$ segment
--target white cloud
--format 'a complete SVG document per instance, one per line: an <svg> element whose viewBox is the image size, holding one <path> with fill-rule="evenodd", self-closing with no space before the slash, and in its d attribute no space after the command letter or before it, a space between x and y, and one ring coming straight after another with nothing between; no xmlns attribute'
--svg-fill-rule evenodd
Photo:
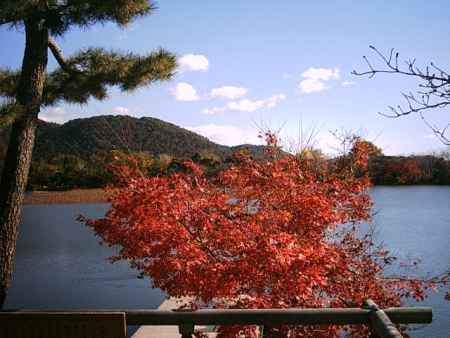
<svg viewBox="0 0 450 338"><path fill-rule="evenodd" d="M206 108L202 110L202 113L206 115L212 115L214 114L223 112L227 110L227 107L225 106L223 107L218 107Z"/></svg>
<svg viewBox="0 0 450 338"><path fill-rule="evenodd" d="M344 86L349 86L354 85L357 83L353 81L343 81L342 84Z"/></svg>
<svg viewBox="0 0 450 338"><path fill-rule="evenodd" d="M227 111L252 112L256 111L263 108L267 108L268 109L273 108L287 97L283 94L277 94L265 99L255 100L246 99L242 99L237 101L229 101L226 106L218 107L207 108L202 111L203 114L209 114L209 115L223 112Z"/></svg>
<svg viewBox="0 0 450 338"><path fill-rule="evenodd" d="M276 105L287 97L283 94L278 94L265 99L258 100L242 99L238 101L232 101L227 104L227 106L230 110L234 111L249 112L253 112L262 108L272 108L276 106Z"/></svg>
<svg viewBox="0 0 450 338"><path fill-rule="evenodd" d="M171 92L175 99L179 101L196 101L200 99L195 88L191 85L185 82L181 82L177 84L175 88L171 89Z"/></svg>
<svg viewBox="0 0 450 338"><path fill-rule="evenodd" d="M128 108L121 106L117 106L112 109L112 111L113 113L122 115L126 115L130 113L130 110Z"/></svg>
<svg viewBox="0 0 450 338"><path fill-rule="evenodd" d="M302 81L301 81L299 86L302 92L309 94L310 93L322 91L328 89L324 83L323 82L311 79L307 79Z"/></svg>
<svg viewBox="0 0 450 338"><path fill-rule="evenodd" d="M286 95L282 94L278 94L268 98L268 99L265 100L265 105L267 108L271 108L275 107L278 103L286 99Z"/></svg>
<svg viewBox="0 0 450 338"><path fill-rule="evenodd" d="M334 69L328 68L319 68L309 67L306 71L302 73L302 77L306 80L301 81L299 85L300 90L305 93L310 93L322 91L328 89L325 83L326 82L333 79L338 79L340 76L340 70L335 67Z"/></svg>
<svg viewBox="0 0 450 338"><path fill-rule="evenodd" d="M63 124L68 119L65 117L65 113L66 113L64 109L60 107L55 107L57 108L46 109L42 112L39 114L39 118L44 121L48 122L52 122L60 124Z"/></svg>
<svg viewBox="0 0 450 338"><path fill-rule="evenodd" d="M258 132L256 130L248 128L242 128L236 127L232 125L228 125L206 124L207 125L202 125L190 127L184 127L187 129L194 132L206 137L212 141L224 145L233 146L243 144L261 144L261 140L258 136Z"/></svg>
<svg viewBox="0 0 450 338"><path fill-rule="evenodd" d="M338 68L330 69L332 68L317 68L311 67L301 74L305 78L307 78L317 80L329 81L332 77L337 79L339 78L339 74L340 72Z"/></svg>
<svg viewBox="0 0 450 338"><path fill-rule="evenodd" d="M232 86L222 86L224 87L216 88L212 89L210 95L213 97L222 97L234 100L247 94L249 89L245 88Z"/></svg>
<svg viewBox="0 0 450 338"><path fill-rule="evenodd" d="M209 62L207 58L203 55L189 54L187 54L178 59L178 64L180 68L180 71L207 71L209 67Z"/></svg>
<svg viewBox="0 0 450 338"><path fill-rule="evenodd" d="M249 112L253 112L260 109L264 106L264 100L258 100L242 99L238 101L232 101L227 104L227 108L233 111Z"/></svg>

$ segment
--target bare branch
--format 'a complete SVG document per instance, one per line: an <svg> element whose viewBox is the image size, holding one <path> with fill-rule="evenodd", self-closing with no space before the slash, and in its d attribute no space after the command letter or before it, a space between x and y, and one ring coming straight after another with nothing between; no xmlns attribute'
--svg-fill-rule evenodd
<svg viewBox="0 0 450 338"><path fill-rule="evenodd" d="M378 113L381 115L390 118L396 118L414 113L418 113L424 122L445 145L450 145L449 136L447 136L448 125L444 128L438 128L427 121L422 114L424 111L439 108L444 108L450 105L450 74L437 66L432 62L424 68L416 67L416 58L405 61L405 67L400 68L398 62L399 53L394 51L394 49L390 50L388 55L384 55L375 46L369 46L374 52L379 60L384 64L384 68L375 68L365 55L363 58L368 67L368 71L360 72L353 70L352 74L358 76L367 76L372 79L378 73L394 74L398 74L415 78L422 82L418 84L419 89L416 92L400 93L406 102L405 109L400 104L395 107L389 106L389 113Z"/></svg>
<svg viewBox="0 0 450 338"><path fill-rule="evenodd" d="M450 79L448 75L444 72L439 76L425 72L421 71L420 68L415 67L415 59L411 61L411 60L405 62L407 66L407 70L403 70L398 67L398 51L396 54L395 61L395 65L393 62L392 57L387 57L383 54L374 46L368 46L374 51L387 67L387 69L377 69L372 66L365 55L363 58L369 67L369 71L361 72L354 70L353 69L352 74L359 76L368 75L374 75L377 73L397 73L399 74L417 77L427 80L443 81L449 83ZM431 66L436 67L432 62ZM393 53L393 50L390 52Z"/></svg>
<svg viewBox="0 0 450 338"><path fill-rule="evenodd" d="M422 120L431 130L438 138L444 145L450 146L450 135L447 135L448 130L450 127L450 123L445 126L444 128L440 129L437 127L433 125L425 118L421 112L420 111L420 116Z"/></svg>

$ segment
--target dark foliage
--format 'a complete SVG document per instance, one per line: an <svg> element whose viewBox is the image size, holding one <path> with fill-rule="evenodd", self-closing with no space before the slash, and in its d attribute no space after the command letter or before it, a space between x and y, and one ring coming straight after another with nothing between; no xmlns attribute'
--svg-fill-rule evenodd
<svg viewBox="0 0 450 338"><path fill-rule="evenodd" d="M189 158L201 151L210 151L221 155L226 151L226 147L215 144L206 138L167 122L152 117L135 118L127 116L99 116L88 118L72 120L62 125L41 122L38 128L34 159L49 160L63 154L69 154L77 156L87 162L94 153L108 153L113 150L118 150L131 153L142 152L155 156L165 154L175 157Z"/></svg>
<svg viewBox="0 0 450 338"><path fill-rule="evenodd" d="M446 185L450 185L450 161L438 156L425 155L427 156L410 156L406 157L400 156L385 156L375 157L370 160L369 167L369 174L374 185L411 185L415 184Z"/></svg>
<svg viewBox="0 0 450 338"><path fill-rule="evenodd" d="M45 1L30 0L2 0L2 4L0 8L0 24L20 25L23 21L33 17L45 20L48 27L54 35L60 35L67 31L71 26L88 27L96 23L114 22L120 26L125 26L133 20L139 17L149 14L155 7L152 1L146 0L52 0Z"/></svg>

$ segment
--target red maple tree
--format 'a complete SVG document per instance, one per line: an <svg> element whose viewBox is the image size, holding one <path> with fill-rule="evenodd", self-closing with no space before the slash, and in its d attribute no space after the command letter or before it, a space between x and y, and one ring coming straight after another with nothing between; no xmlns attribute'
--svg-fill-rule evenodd
<svg viewBox="0 0 450 338"><path fill-rule="evenodd" d="M112 260L129 260L133 267L152 278L153 286L160 288L172 297L193 297L192 308L201 304L208 307L225 308L360 307L365 299L372 298L380 307L399 306L403 297L411 296L420 300L425 296L424 289L446 280L427 280L383 276L384 267L393 261L388 252L377 247L369 234L358 236L358 223L370 220L372 203L368 194L369 180L367 175L355 174L368 165L368 153L364 143L356 142L343 161L321 161L285 154L278 149L276 136L267 132L268 149L265 159L255 160L244 152L236 153L232 164L214 177L206 177L201 167L189 161L184 162L185 171L152 177L142 174L136 161L131 158L114 167L118 180L116 186L111 188L111 207L103 219L84 220L106 244L119 247L119 252ZM281 327L277 329L282 337L340 337L343 327L327 326ZM240 333L247 337L256 337L256 328L234 326L220 328L219 337L237 337ZM368 329L360 326L344 328L357 336L366 335Z"/></svg>
<svg viewBox="0 0 450 338"><path fill-rule="evenodd" d="M415 184L421 180L421 178L425 176L417 160L413 159L400 159L390 163L385 170L385 177L389 180L395 183L400 184Z"/></svg>

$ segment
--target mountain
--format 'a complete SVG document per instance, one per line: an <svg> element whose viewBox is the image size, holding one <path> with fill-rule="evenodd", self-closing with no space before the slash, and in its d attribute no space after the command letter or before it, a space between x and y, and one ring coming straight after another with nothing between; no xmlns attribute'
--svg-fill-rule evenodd
<svg viewBox="0 0 450 338"><path fill-rule="evenodd" d="M125 153L136 153L143 158L160 159L155 161L156 168L165 168L172 160L176 161L191 158L215 168L234 152L245 148L253 155L258 158L264 156L263 146L245 145L230 147L217 144L200 135L170 123L155 118L147 117L138 118L122 116L99 116L72 120L62 124L51 123L39 120L38 124L29 181L29 189L41 189L56 190L83 187L99 187L111 181L111 177L106 167L106 161L110 160L108 156L112 150L118 150ZM9 130L4 128L0 133L0 172L6 152L9 135Z"/></svg>
<svg viewBox="0 0 450 338"><path fill-rule="evenodd" d="M64 154L70 154L88 160L93 154L102 153L108 153L112 150L119 150L132 153L143 152L153 156L164 154L179 158L190 158L197 153L212 153L222 158L238 150L247 149L253 155L257 157L263 156L265 146L247 144L230 147L217 144L202 136L173 124L156 118L148 117L137 118L121 115L117 116L107 115L75 119L62 124L51 123L40 120L38 124L33 160L47 161ZM3 159L7 148L8 130L0 130L0 159Z"/></svg>
<svg viewBox="0 0 450 338"><path fill-rule="evenodd" d="M112 150L120 150L128 152L144 152L150 155L156 155L165 154L182 158L191 157L198 152L210 152L221 156L230 151L228 147L216 144L204 137L170 123L154 118L148 117L136 118L128 116L96 116L96 117L77 119L69 121L61 125L40 121L37 131L34 159L50 159L61 154L72 154L86 160L94 153L110 152Z"/></svg>

